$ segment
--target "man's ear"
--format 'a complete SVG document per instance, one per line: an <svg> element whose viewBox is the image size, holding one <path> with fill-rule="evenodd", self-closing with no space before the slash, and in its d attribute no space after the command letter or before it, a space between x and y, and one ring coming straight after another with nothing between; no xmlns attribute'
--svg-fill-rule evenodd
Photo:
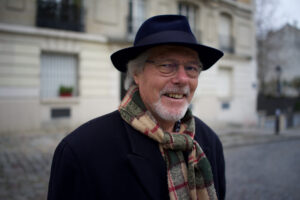
<svg viewBox="0 0 300 200"><path fill-rule="evenodd" d="M139 83L139 78L140 74L135 73L133 77L136 84L137 86Z"/></svg>

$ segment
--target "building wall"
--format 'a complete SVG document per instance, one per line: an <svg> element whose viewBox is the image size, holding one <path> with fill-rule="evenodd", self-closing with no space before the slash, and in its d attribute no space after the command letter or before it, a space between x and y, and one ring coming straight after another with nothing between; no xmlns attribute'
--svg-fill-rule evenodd
<svg viewBox="0 0 300 200"><path fill-rule="evenodd" d="M256 103L257 90L256 86L257 82L256 73L256 60L255 53L256 49L255 42L255 36L253 16L253 6L251 2L249 5L243 5L228 1L223 1L212 8L205 8L207 15L204 19L204 24L203 42L218 48L218 34L223 31L218 30L221 15L225 14L230 16L232 20L232 33L234 40L234 52L230 52L224 51L224 57L208 71L203 72L200 76L198 89L193 103L194 113L199 116L212 127L218 127L232 124L249 126L257 124ZM225 87L220 81L220 73L224 68L230 70L230 87ZM230 90L228 95L222 94L223 89Z"/></svg>
<svg viewBox="0 0 300 200"><path fill-rule="evenodd" d="M109 57L111 53L110 48L104 37L93 38L81 33L71 33L63 31L46 30L31 28L17 27L10 25L2 25L0 36L0 77L0 122L1 132L60 128L73 127L100 115L104 114L116 109L119 101L119 74L113 67L110 61ZM42 52L59 52L67 54L74 54L78 55L79 75L78 80L80 96L71 98L62 98L42 99L40 95L40 56ZM70 108L71 114L70 118L51 119L51 108Z"/></svg>
<svg viewBox="0 0 300 200"><path fill-rule="evenodd" d="M4 0L0 0L0 19L1 23L13 24L33 27L35 24L36 4L35 5L36 0L8 0L10 1Z"/></svg>
<svg viewBox="0 0 300 200"><path fill-rule="evenodd" d="M255 88L256 78L255 74L253 70L257 64L248 60L231 60L223 59L218 66L214 66L211 70L204 72L200 75L199 84L193 104L194 112L198 116L213 127L218 127L231 124L238 125L247 125L245 126L255 125L257 120L256 111L256 86ZM229 88L231 93L227 96L222 95L222 90L224 90L224 86L219 82L220 76L220 71L222 68L229 69L232 75L230 80L231 84Z"/></svg>
<svg viewBox="0 0 300 200"><path fill-rule="evenodd" d="M96 1L85 1L85 4L88 11L86 14L86 31L89 33L98 34L102 34L108 36L112 38L124 39L126 34L127 15L128 7L127 1L113 0L108 1L102 0L98 0Z"/></svg>
<svg viewBox="0 0 300 200"><path fill-rule="evenodd" d="M84 1L85 10L84 19L85 32L66 31L35 27L36 5L34 0L16 0L6 1L2 0L0 4L0 121L0 132L62 128L73 128L93 118L117 109L120 102L120 74L115 70L110 61L110 54L119 49L130 46L132 41L127 32L127 25L129 13L128 1L120 0L112 0L108 1L100 0L95 1L89 0ZM224 57L208 71L203 72L200 76L199 85L192 103L193 112L211 126L216 127L230 124L251 125L256 123L256 74L255 39L253 17L253 1L236 1L226 0L218 1L188 0L184 1L174 0L146 0L145 18L160 14L178 14L178 3L183 2L197 7L196 25L197 37L203 44L219 48L220 26L222 14L228 15L231 20L231 33L233 40L233 52L225 52ZM43 52L57 52L78 55L78 77L79 95L71 98L61 98L45 99L41 98L40 88L41 72L40 66L41 62L40 57ZM70 108L71 114L70 118L51 119L51 112L52 108ZM224 89L222 81L229 82ZM219 76L224 76L221 82Z"/></svg>

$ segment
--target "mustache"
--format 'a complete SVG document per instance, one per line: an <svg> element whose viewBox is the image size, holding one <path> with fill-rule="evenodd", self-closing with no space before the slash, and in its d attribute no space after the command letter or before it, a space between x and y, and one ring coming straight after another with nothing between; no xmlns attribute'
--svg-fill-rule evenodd
<svg viewBox="0 0 300 200"><path fill-rule="evenodd" d="M160 92L160 96L161 95L168 93L176 93L183 94L187 96L190 95L190 87L187 85L183 87L175 87L177 86L173 87L167 86L163 88Z"/></svg>

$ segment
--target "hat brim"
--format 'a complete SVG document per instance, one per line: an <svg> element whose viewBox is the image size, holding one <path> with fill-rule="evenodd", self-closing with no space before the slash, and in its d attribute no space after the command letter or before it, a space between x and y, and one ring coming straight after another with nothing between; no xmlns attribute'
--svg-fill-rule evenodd
<svg viewBox="0 0 300 200"><path fill-rule="evenodd" d="M155 46L166 45L174 45L187 47L192 49L196 51L198 54L200 60L203 65L203 70L207 70L208 69L212 66L224 55L223 52L217 49L203 45L199 44L191 43L169 42L165 43L159 43L148 45L130 47L128 48L122 49L116 52L111 55L111 60L116 69L117 69L122 72L126 72L127 70L127 63L131 60L135 58L140 54L146 50Z"/></svg>

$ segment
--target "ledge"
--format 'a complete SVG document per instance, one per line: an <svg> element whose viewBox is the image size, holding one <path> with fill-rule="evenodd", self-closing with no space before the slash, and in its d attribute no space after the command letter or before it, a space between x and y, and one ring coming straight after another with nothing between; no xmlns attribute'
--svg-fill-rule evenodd
<svg viewBox="0 0 300 200"><path fill-rule="evenodd" d="M247 3L239 2L232 0L221 0L221 2L227 3L227 4L235 7L242 10L250 12L254 12L253 11L254 8L252 3L248 4Z"/></svg>
<svg viewBox="0 0 300 200"><path fill-rule="evenodd" d="M219 96L217 97L220 103L221 102L232 102L233 98L233 96L231 95L226 97L221 97Z"/></svg>
<svg viewBox="0 0 300 200"><path fill-rule="evenodd" d="M79 97L60 97L62 98L56 97L58 98L52 98L42 99L40 100L41 104L78 104L80 101Z"/></svg>
<svg viewBox="0 0 300 200"><path fill-rule="evenodd" d="M84 41L95 42L104 43L109 42L107 38L101 35L94 35L92 34L68 31L64 31L60 30L35 27L23 26L19 25L15 25L0 23L0 32L14 33L18 34L22 34L36 36L42 36L59 38L66 39L71 39Z"/></svg>

